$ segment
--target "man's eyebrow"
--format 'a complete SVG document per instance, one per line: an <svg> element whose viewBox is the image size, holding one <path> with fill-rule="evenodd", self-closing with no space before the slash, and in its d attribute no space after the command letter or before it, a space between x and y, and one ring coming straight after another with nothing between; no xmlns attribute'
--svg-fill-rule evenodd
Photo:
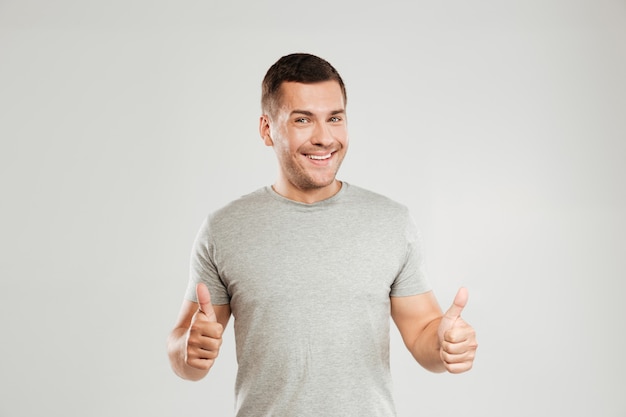
<svg viewBox="0 0 626 417"><path fill-rule="evenodd" d="M313 112L306 110L294 109L296 110L291 111L291 115L299 114L302 115L309 116L313 116L314 114ZM345 113L345 109L338 109L330 112L331 115L341 114Z"/></svg>
<svg viewBox="0 0 626 417"><path fill-rule="evenodd" d="M313 116L313 114L311 111L295 109L296 110L291 111L291 115L299 114L307 116Z"/></svg>

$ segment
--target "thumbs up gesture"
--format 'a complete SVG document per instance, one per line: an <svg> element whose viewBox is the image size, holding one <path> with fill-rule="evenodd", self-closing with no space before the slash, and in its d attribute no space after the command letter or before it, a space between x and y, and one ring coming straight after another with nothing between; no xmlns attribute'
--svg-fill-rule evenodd
<svg viewBox="0 0 626 417"><path fill-rule="evenodd" d="M471 370L477 348L477 343L474 329L461 318L461 314L467 303L468 297L468 290L462 287L458 292L452 305L443 316L438 329L438 334L440 345L440 356L448 372L453 373L460 373Z"/></svg>
<svg viewBox="0 0 626 417"><path fill-rule="evenodd" d="M210 294L205 284L199 283L196 288L197 299L199 308L193 315L187 337L185 361L191 367L203 370L208 370L213 364L215 359L218 355L222 342L223 326L217 322L216 315L211 302Z"/></svg>

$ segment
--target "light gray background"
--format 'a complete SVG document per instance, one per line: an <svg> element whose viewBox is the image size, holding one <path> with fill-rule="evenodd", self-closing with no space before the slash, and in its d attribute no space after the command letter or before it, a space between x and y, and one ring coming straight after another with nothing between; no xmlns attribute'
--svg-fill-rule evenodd
<svg viewBox="0 0 626 417"><path fill-rule="evenodd" d="M263 146L257 133L260 81L267 68L282 55L300 50L321 55L340 69L348 87L351 148L339 178L386 194L409 205L423 233L428 271L441 304L446 309L460 284L471 289L465 316L478 330L480 349L474 371L461 376L429 374L414 363L393 331L392 361L399 416L626 416L624 341L626 241L626 2L605 0L431 1L358 3L269 1L243 2L136 0L92 1L0 1L0 167L1 203L0 320L0 416L131 416L231 415L235 366L232 327L227 331L221 357L209 378L197 384L180 380L169 370L164 342L177 314L187 281L189 248L204 215L226 202L274 180L276 170L272 150Z"/></svg>

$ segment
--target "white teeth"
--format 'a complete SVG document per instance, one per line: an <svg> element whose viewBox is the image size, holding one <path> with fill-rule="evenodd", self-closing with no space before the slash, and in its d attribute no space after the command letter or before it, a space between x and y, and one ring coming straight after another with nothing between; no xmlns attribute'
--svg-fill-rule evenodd
<svg viewBox="0 0 626 417"><path fill-rule="evenodd" d="M315 155L308 155L306 156L310 159L317 160L322 160L327 159L331 157L331 154L326 154L328 155L321 155L323 156Z"/></svg>

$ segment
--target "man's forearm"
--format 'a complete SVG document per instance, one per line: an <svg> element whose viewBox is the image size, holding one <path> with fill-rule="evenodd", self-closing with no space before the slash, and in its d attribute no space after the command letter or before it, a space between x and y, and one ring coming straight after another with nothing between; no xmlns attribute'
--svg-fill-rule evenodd
<svg viewBox="0 0 626 417"><path fill-rule="evenodd" d="M420 334L420 335L414 342L410 349L413 356L422 367L432 372L440 373L445 371L446 369L440 355L440 346L438 334L438 327L442 319L438 318L429 323Z"/></svg>

